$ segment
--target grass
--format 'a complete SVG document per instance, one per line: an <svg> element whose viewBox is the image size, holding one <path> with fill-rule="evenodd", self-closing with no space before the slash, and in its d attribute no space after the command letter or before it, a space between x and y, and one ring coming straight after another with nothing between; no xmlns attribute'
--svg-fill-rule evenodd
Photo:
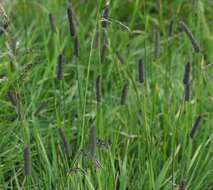
<svg viewBox="0 0 213 190"><path fill-rule="evenodd" d="M101 190L110 189L118 189L169 190L174 189L209 190L213 189L213 128L213 90L212 81L213 47L212 2L207 0L187 1L180 0L168 1L147 1L139 0L131 1L114 0L109 3L109 16L107 16L106 2L99 0L73 0L72 4L67 0L21 0L11 1L4 0L2 4L10 20L8 28L0 37L1 58L0 71L0 100L1 104L0 117L0 189L97 189ZM70 30L67 13L67 7L71 7L75 33L70 35ZM185 67L189 61L191 68L186 84L183 83ZM199 53L193 50L193 39L199 47ZM183 21L186 26L188 34L181 29L180 25ZM186 86L190 93L189 100L185 101ZM189 37L190 31L194 36Z"/></svg>

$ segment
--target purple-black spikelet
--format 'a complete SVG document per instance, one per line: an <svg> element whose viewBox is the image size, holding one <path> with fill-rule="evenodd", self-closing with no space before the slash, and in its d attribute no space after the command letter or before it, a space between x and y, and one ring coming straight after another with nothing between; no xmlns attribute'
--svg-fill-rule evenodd
<svg viewBox="0 0 213 190"><path fill-rule="evenodd" d="M196 120L190 132L190 134L189 134L191 138L193 138L195 134L196 133L198 128L200 125L202 121L202 117L199 115L196 119Z"/></svg>
<svg viewBox="0 0 213 190"><path fill-rule="evenodd" d="M184 75L183 80L183 84L186 85L190 83L190 78L191 66L190 62L188 62L185 67Z"/></svg>
<svg viewBox="0 0 213 190"><path fill-rule="evenodd" d="M89 139L89 151L91 156L94 157L96 156L96 146L97 142L96 133L96 127L97 126L93 125L90 130Z"/></svg>
<svg viewBox="0 0 213 190"><path fill-rule="evenodd" d="M58 57L58 63L57 74L57 78L58 80L62 80L64 77L64 67L65 59L63 54L60 54Z"/></svg>
<svg viewBox="0 0 213 190"><path fill-rule="evenodd" d="M74 23L73 14L71 7L68 7L67 12L69 24L70 29L70 33L71 37L72 37L76 36L75 27Z"/></svg>
<svg viewBox="0 0 213 190"><path fill-rule="evenodd" d="M185 86L184 84L184 91L185 91L184 95L184 99L186 102L189 101L190 97L190 84L186 84Z"/></svg>
<svg viewBox="0 0 213 190"><path fill-rule="evenodd" d="M140 83L144 83L144 63L143 59L140 59L138 63L138 70L139 74L138 72L139 76L139 81Z"/></svg>
<svg viewBox="0 0 213 190"><path fill-rule="evenodd" d="M73 40L73 44L74 54L76 57L79 57L80 53L79 44L77 35L76 31L73 17L73 13L71 8L70 6L67 10L68 20L69 21L70 35Z"/></svg>
<svg viewBox="0 0 213 190"><path fill-rule="evenodd" d="M71 148L69 143L65 135L65 133L63 129L61 128L57 129L59 130L59 134L63 143L65 152L67 155L68 156L72 155L71 154Z"/></svg>
<svg viewBox="0 0 213 190"><path fill-rule="evenodd" d="M169 22L168 29L168 35L170 38L173 34L173 30L174 20L172 20Z"/></svg>
<svg viewBox="0 0 213 190"><path fill-rule="evenodd" d="M23 151L24 166L24 176L29 176L31 173L31 165L30 154L30 150L28 146L26 146Z"/></svg>
<svg viewBox="0 0 213 190"><path fill-rule="evenodd" d="M74 39L74 55L77 57L79 57L80 53L79 46L79 44L77 36L75 36Z"/></svg>
<svg viewBox="0 0 213 190"><path fill-rule="evenodd" d="M197 41L193 35L191 31L187 25L182 21L180 21L179 24L181 29L185 32L189 39L195 52L198 53L202 50L201 49Z"/></svg>

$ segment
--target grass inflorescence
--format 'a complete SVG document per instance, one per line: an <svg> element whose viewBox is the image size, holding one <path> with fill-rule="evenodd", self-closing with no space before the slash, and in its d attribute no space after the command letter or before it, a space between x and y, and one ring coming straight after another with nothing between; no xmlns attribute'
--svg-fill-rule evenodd
<svg viewBox="0 0 213 190"><path fill-rule="evenodd" d="M28 146L24 147L23 153L24 167L24 174L25 176L29 176L31 173L31 161L30 154L30 150Z"/></svg>

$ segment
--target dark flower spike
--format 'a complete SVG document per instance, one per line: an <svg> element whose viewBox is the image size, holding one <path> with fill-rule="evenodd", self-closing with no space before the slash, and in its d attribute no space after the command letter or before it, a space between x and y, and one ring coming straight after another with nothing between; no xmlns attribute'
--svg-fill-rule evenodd
<svg viewBox="0 0 213 190"><path fill-rule="evenodd" d="M128 94L128 84L126 84L128 83L124 84L122 91L121 100L121 105L124 105L126 102Z"/></svg>
<svg viewBox="0 0 213 190"><path fill-rule="evenodd" d="M189 101L190 97L190 84L186 84L185 86L184 84L184 88L185 92L184 97L185 101Z"/></svg>
<svg viewBox="0 0 213 190"><path fill-rule="evenodd" d="M139 79L139 81L140 83L144 83L144 64L143 59L140 59L138 65Z"/></svg>
<svg viewBox="0 0 213 190"><path fill-rule="evenodd" d="M68 156L72 155L71 154L71 148L69 143L66 137L63 129L61 128L57 129L59 130L59 134L63 143L65 151L65 152L67 155Z"/></svg>
<svg viewBox="0 0 213 190"><path fill-rule="evenodd" d="M65 61L63 53L62 55L61 53L58 57L58 63L57 74L57 78L58 80L62 80L64 77L64 65Z"/></svg>
<svg viewBox="0 0 213 190"><path fill-rule="evenodd" d="M191 66L190 62L188 62L185 67L184 75L183 80L183 84L186 85L190 83L190 78Z"/></svg>
<svg viewBox="0 0 213 190"><path fill-rule="evenodd" d="M78 39L76 35L74 38L74 54L76 57L80 57L79 56L80 53L78 52L80 52L79 47Z"/></svg>
<svg viewBox="0 0 213 190"><path fill-rule="evenodd" d="M199 115L196 119L196 120L191 130L189 135L190 135L191 138L193 138L196 132L202 121L202 117Z"/></svg>
<svg viewBox="0 0 213 190"><path fill-rule="evenodd" d="M182 21L179 22L180 27L186 34L191 42L193 48L196 53L198 53L202 50L201 49L197 41L193 35L191 31L187 25Z"/></svg>
<svg viewBox="0 0 213 190"><path fill-rule="evenodd" d="M30 150L28 146L26 146L23 151L24 166L24 176L29 176L31 173L31 165L30 154Z"/></svg>
<svg viewBox="0 0 213 190"><path fill-rule="evenodd" d="M79 47L78 37L77 36L75 27L73 13L71 8L70 6L67 10L68 20L69 21L70 35L73 40L74 55L77 57L79 57L80 52Z"/></svg>
<svg viewBox="0 0 213 190"><path fill-rule="evenodd" d="M173 30L174 20L172 20L169 22L168 31L168 35L170 38L173 34Z"/></svg>
<svg viewBox="0 0 213 190"><path fill-rule="evenodd" d="M69 21L70 33L71 37L75 37L76 35L74 22L73 15L71 7L70 6L67 10L68 20Z"/></svg>
<svg viewBox="0 0 213 190"><path fill-rule="evenodd" d="M96 97L97 103L100 103L101 101L101 77L99 74L96 79Z"/></svg>
<svg viewBox="0 0 213 190"><path fill-rule="evenodd" d="M96 126L94 126L96 125L92 126L90 130L89 141L89 151L91 156L94 157L96 156L96 146L97 142L96 135Z"/></svg>

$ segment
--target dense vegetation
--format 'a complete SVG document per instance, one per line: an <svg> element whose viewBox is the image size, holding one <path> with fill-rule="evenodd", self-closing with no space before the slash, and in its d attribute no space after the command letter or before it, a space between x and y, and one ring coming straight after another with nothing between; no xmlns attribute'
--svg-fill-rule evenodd
<svg viewBox="0 0 213 190"><path fill-rule="evenodd" d="M94 189L103 190L108 189L169 190L173 189L206 190L213 190L213 65L213 4L211 0L148 0L115 0L108 2L101 0L3 0L0 18L0 99L1 103L0 116L0 189Z"/></svg>

